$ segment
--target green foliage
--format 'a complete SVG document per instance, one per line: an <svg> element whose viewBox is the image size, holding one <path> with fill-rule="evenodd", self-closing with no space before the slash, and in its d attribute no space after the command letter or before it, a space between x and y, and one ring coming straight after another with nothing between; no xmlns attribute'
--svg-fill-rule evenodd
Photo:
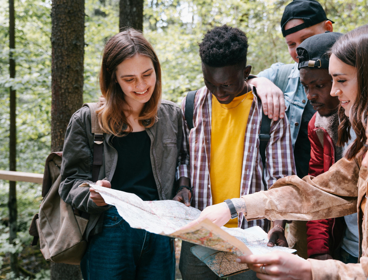
<svg viewBox="0 0 368 280"><path fill-rule="evenodd" d="M280 30L279 23L284 7L290 0L146 0L144 10L144 34L154 47L161 62L163 78L163 98L179 102L186 91L197 89L203 86L200 59L198 53L198 44L209 29L224 24L242 29L247 34L250 46L248 52L248 64L252 66L255 74L278 61L288 63L292 62ZM19 171L43 173L44 162L50 150L51 102L51 17L51 0L16 1L16 48L15 53L17 72L15 80L9 79L8 66L9 49L8 44L8 0L0 0L0 67L0 169L8 170L9 104L9 87L17 89L17 167ZM119 13L119 0L86 0L84 78L84 102L96 101L100 93L98 82L98 76L103 48L107 39L118 32ZM30 242L30 238L27 232L32 216L37 210L40 200L40 185L35 184L19 183L17 187L18 201L18 236L15 247L8 244L7 211L8 184L0 180L0 268L5 260L4 252L23 252ZM329 18L335 21L334 30L344 33L366 23L366 16L368 12L368 0L321 0ZM36 275L36 279L49 279L49 271L43 270ZM8 280L12 277L9 273Z"/></svg>
<svg viewBox="0 0 368 280"><path fill-rule="evenodd" d="M163 73L163 87L164 98L179 101L186 91L197 89L203 85L200 59L198 53L198 44L206 32L214 27L225 24L239 28L246 32L249 39L248 63L253 66L253 72L256 73L277 61L291 62L283 44L282 38L277 29L280 16L279 10L283 7L285 1L241 1L233 0L227 1L215 0L211 1L195 0L183 0L179 1L173 0L160 1L149 0L145 7L145 35L154 46L161 61Z"/></svg>
<svg viewBox="0 0 368 280"><path fill-rule="evenodd" d="M198 53L198 44L207 30L225 24L242 29L247 34L249 41L248 64L253 66L252 73L256 74L276 62L293 63L281 33L280 22L284 8L291 1L285 0L252 0L246 1L230 0L226 1L218 0L147 0L145 7L145 17L144 34L154 46L162 64L163 78L163 90L164 98L179 102L185 91L197 89L203 85L200 61ZM366 23L365 16L368 10L367 0L321 0L320 2L326 10L328 17L336 22L334 26L335 30L344 33Z"/></svg>
<svg viewBox="0 0 368 280"><path fill-rule="evenodd" d="M84 72L84 102L95 102L101 94L100 92L98 80L98 75L102 58L103 49L107 39L119 32L119 2L116 0L108 1L90 0L86 2L85 35L85 39L86 47L85 45Z"/></svg>
<svg viewBox="0 0 368 280"><path fill-rule="evenodd" d="M1 124L0 129L0 169L7 169L8 161L9 109L9 86L17 90L17 169L32 172L42 172L43 166L43 159L49 149L50 141L50 89L51 59L50 32L51 28L50 11L50 4L46 1L16 1L16 46L15 57L17 65L16 79L10 79L7 69L9 50L7 43L8 39L7 23L8 19L8 10L3 8L0 14L0 35L2 39L0 45L1 53L0 61L1 65L0 82L0 120ZM0 0L1 7L7 7L7 1Z"/></svg>

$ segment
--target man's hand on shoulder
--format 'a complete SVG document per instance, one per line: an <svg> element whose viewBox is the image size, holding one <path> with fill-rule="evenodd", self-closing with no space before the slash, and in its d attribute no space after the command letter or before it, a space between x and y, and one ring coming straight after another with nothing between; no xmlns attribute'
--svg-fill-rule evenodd
<svg viewBox="0 0 368 280"><path fill-rule="evenodd" d="M265 114L271 119L276 121L280 118L284 118L285 114L285 104L283 92L276 85L266 78L262 77L253 78L249 80L249 84L255 85L258 94L262 102L263 110Z"/></svg>

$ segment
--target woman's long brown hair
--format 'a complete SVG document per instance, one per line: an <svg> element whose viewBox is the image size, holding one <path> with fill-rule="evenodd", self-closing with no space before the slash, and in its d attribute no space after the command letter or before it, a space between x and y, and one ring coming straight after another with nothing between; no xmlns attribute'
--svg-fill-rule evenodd
<svg viewBox="0 0 368 280"><path fill-rule="evenodd" d="M358 91L356 99L351 109L349 119L345 116L343 107L341 108L339 113L341 120L338 131L339 140L337 144L341 146L347 143L350 137L349 134L350 129L352 128L357 136L345 155L349 159L355 158L367 140L365 130L367 124L368 86L368 25L364 25L353 30L342 36L334 45L331 52L344 63L352 66L357 69L357 89Z"/></svg>
<svg viewBox="0 0 368 280"><path fill-rule="evenodd" d="M122 63L125 59L133 57L138 54L146 56L152 60L156 74L156 84L152 95L150 99L144 106L138 119L140 124L146 127L150 127L154 124L157 114L158 107L161 99L162 88L161 85L161 68L158 58L151 45L143 36L141 33L133 29L129 29L117 34L108 40L104 49L102 62L99 79L101 92L104 98L100 102L100 107L97 111L99 123L104 132L118 136L123 136L132 131L132 126L127 122L126 113L122 109L126 103L124 94L120 86L117 82L116 73L117 66Z"/></svg>

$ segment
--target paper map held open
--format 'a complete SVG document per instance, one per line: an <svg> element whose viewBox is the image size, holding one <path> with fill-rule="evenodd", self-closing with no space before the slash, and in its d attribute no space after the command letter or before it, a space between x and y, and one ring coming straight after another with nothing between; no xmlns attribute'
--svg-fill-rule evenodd
<svg viewBox="0 0 368 280"><path fill-rule="evenodd" d="M236 255L262 254L274 251L282 251L292 253L296 250L283 247L267 247L268 238L267 235L260 227L254 227L247 229L219 227L208 220L202 222L184 230L181 230L182 227L199 217L201 211L192 207L188 207L181 203L173 200L151 201L144 201L134 194L90 184L90 186L100 193L107 204L114 205L123 219L133 228L144 229L152 233L173 237L177 238L209 248L214 250L191 249L197 257L203 261L217 274L221 277L239 272L245 271L247 268L246 264L239 264L235 262Z"/></svg>

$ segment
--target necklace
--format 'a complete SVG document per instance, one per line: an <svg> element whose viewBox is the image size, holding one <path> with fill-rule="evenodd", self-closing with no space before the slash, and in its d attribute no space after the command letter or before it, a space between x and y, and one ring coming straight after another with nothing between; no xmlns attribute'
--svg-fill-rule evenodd
<svg viewBox="0 0 368 280"><path fill-rule="evenodd" d="M247 95L247 92L244 97L238 104L234 106L229 108L224 106L220 103L219 103L222 108L226 110L229 110L237 107L246 99Z"/></svg>

